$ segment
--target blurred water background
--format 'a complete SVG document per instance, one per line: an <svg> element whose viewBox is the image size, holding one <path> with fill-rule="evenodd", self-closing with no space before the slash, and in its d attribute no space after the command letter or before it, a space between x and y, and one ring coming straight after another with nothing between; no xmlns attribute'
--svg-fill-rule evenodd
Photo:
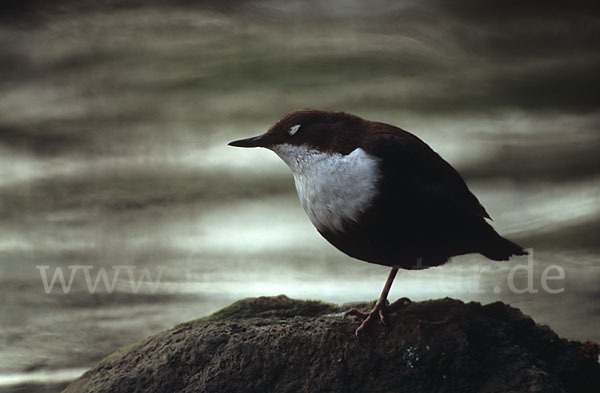
<svg viewBox="0 0 600 393"><path fill-rule="evenodd" d="M444 267L399 273L390 298L405 296L418 300L448 296L481 302L506 301L568 338L600 340L600 245L598 241L600 209L600 18L591 10L561 2L328 1L128 2L91 1L38 2L3 2L0 41L0 392L58 391L94 363L116 349L184 321L204 316L242 297L279 294L341 303L377 298L389 269L350 259L326 243L309 223L298 203L290 172L271 151L228 148L227 141L263 132L286 112L304 107L348 111L369 119L395 124L420 136L460 171L490 213L497 231L533 250L533 283L537 293L514 293L506 284L511 267L528 263L527 257L496 264L479 255L460 256ZM69 266L91 266L77 270L67 295L58 282L48 295L41 276L51 279L59 267L69 280ZM565 269L564 279L549 281L551 288L565 291L551 295L540 286L542 271L553 264ZM112 292L101 283L90 294L84 273L87 268L93 281L103 267L116 284ZM516 274L519 289L527 285L523 268ZM138 281L144 271L150 275L131 288L129 273Z"/></svg>

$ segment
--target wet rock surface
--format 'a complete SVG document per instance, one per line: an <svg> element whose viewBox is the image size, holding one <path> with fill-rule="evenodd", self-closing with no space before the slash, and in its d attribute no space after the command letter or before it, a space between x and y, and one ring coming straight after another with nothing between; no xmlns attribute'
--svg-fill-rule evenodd
<svg viewBox="0 0 600 393"><path fill-rule="evenodd" d="M547 327L539 325L516 309L501 303L488 304L466 303L449 298L415 303L403 301L388 315L387 326L375 326L359 340L353 334L359 323L355 318L343 318L341 311L348 308L319 302L295 300L282 296L244 299L208 317L186 323L122 349L109 356L67 387L66 392L402 392L596 392L600 385L597 343L583 343L561 339Z"/></svg>

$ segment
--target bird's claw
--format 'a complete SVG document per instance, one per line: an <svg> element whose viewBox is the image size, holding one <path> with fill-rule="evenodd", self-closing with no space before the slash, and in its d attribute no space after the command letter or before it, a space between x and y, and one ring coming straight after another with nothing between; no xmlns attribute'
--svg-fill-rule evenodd
<svg viewBox="0 0 600 393"><path fill-rule="evenodd" d="M355 309L350 310L345 313L343 317L351 316L355 316L363 319L361 324L355 331L355 336L358 338L362 332L369 328L374 321L376 315L381 323L386 327L386 319L385 315L388 307L388 303L387 301L384 303L377 303L373 309L369 313L365 313Z"/></svg>

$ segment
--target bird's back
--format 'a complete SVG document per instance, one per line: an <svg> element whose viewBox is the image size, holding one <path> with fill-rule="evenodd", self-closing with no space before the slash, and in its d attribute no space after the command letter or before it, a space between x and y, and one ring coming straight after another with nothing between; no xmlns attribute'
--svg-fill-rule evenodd
<svg viewBox="0 0 600 393"><path fill-rule="evenodd" d="M445 263L452 256L477 252L495 260L506 260L511 255L523 255L522 248L498 235L486 221L489 216L485 209L470 191L458 172L416 136L398 128L386 124L369 122L369 133L361 150L378 163L377 192L370 203L357 220L344 220L344 231L337 231L330 228L318 228L319 232L336 247L350 256L369 262L387 265L398 265L407 269L435 266Z"/></svg>

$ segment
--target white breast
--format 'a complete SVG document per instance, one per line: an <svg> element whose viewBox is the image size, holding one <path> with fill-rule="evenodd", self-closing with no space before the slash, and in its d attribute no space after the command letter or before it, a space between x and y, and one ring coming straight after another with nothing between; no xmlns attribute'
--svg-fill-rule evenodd
<svg viewBox="0 0 600 393"><path fill-rule="evenodd" d="M367 209L377 192L376 185L380 176L377 158L368 154L363 150L359 148L347 155L326 153L304 146L296 146L285 144L272 147L275 153L289 166L293 174L297 191L301 204L313 224L319 229L324 229L332 231L344 231L343 221L357 221L361 213Z"/></svg>

